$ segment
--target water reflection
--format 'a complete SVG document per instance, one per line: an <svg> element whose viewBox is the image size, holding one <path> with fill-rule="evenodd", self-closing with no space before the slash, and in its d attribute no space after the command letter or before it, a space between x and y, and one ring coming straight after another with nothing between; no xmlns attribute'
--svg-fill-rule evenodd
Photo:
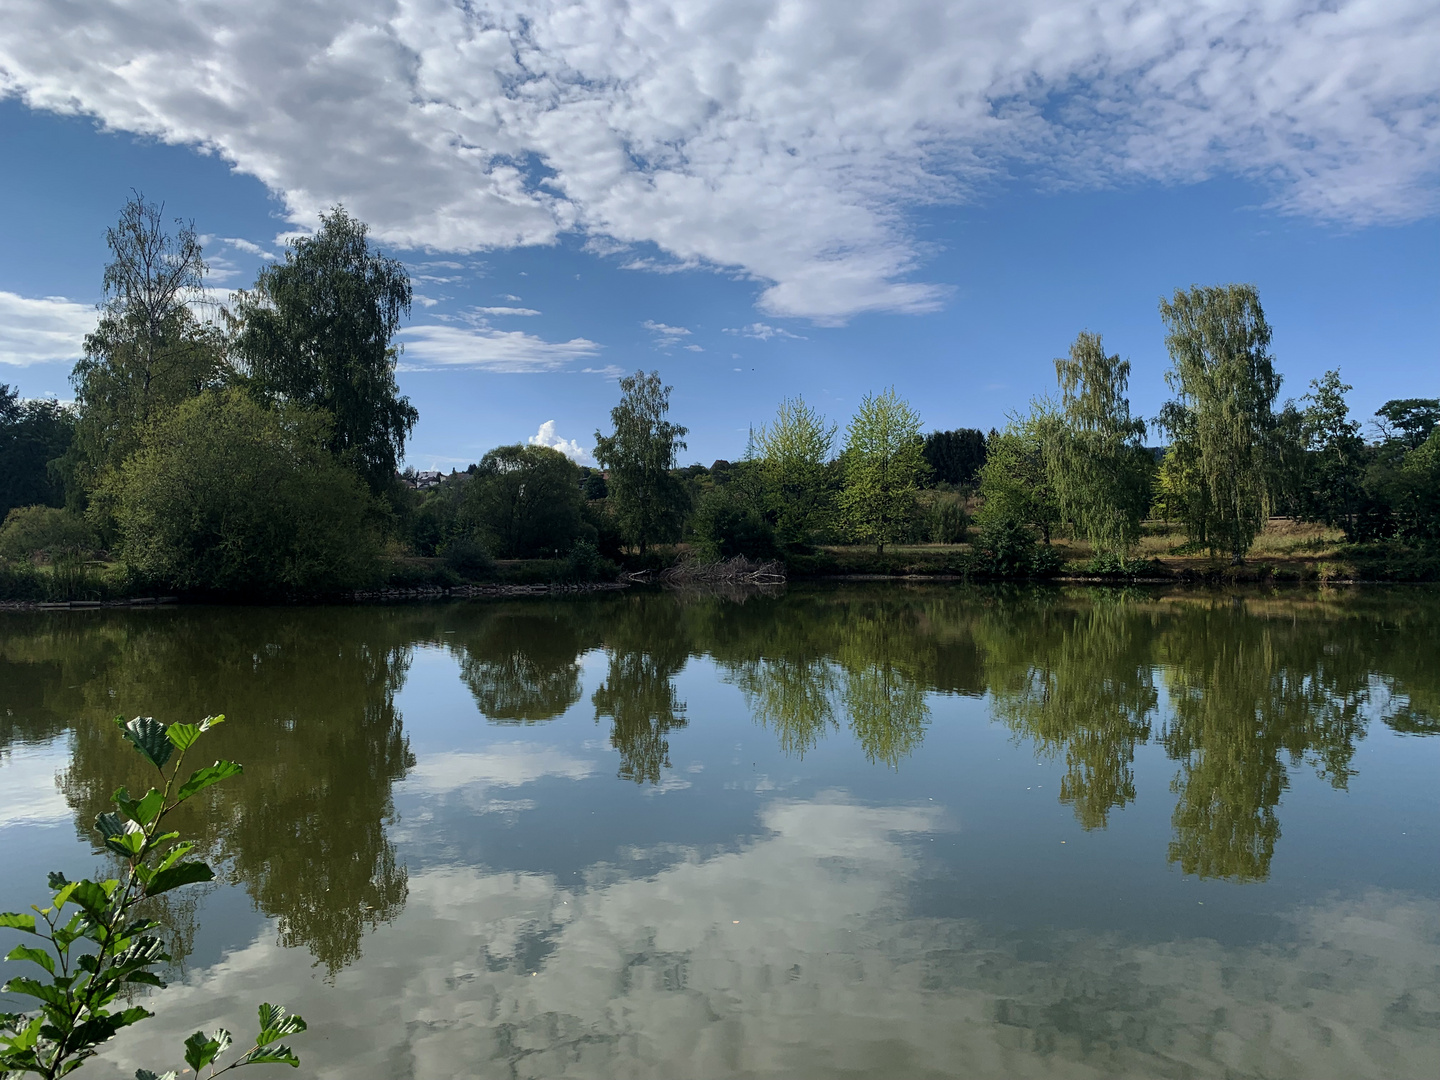
<svg viewBox="0 0 1440 1080"><path fill-rule="evenodd" d="M917 916L907 906L906 885L922 867L916 841L943 824L931 810L781 798L761 807L762 836L734 851L688 857L654 875L594 882L447 865L414 876L408 912L370 947L376 983L357 976L318 996L305 967L261 938L191 981L192 994L151 1021L143 1037L168 1046L204 1023L247 1015L249 1003L266 994L303 1002L312 1031L344 1032L324 1048L326 1071L351 1077L438 1076L1100 1076L1429 1076L1437 1046L1432 980L1440 958L1440 904L1379 890L1355 899L1300 906L1289 913L1286 947L1254 949L1199 939L1136 942L1115 934L1040 929L1003 935L975 920ZM123 1041L109 1057L126 1074L149 1061L139 1039Z"/></svg>
<svg viewBox="0 0 1440 1080"><path fill-rule="evenodd" d="M1065 763L1058 796L1085 829L1100 830L1136 799L1136 748L1157 744L1175 764L1169 860L1186 874L1243 881L1265 880L1282 834L1279 805L1299 768L1342 790L1356 771L1356 749L1373 719L1415 736L1439 732L1440 676L1430 643L1440 639L1440 606L1426 593L1231 598L1095 592L992 592L887 586L793 591L747 601L634 594L571 601L330 610L239 610L0 614L0 752L70 734L72 750L59 784L82 838L116 787L146 782L135 755L120 752L110 716L146 712L174 721L224 710L233 721L214 735L213 753L246 762L245 778L187 806L178 827L201 841L277 926L281 945L302 946L333 975L357 959L368 932L400 915L414 884L394 842L394 783L410 773L420 791L472 789L478 810L493 804L488 788L517 788L543 777L589 778L595 764L522 745L434 756L417 767L396 702L419 644L447 650L479 713L491 724L535 726L583 706L587 656L594 656L589 706L619 756L618 776L641 786L661 784L671 765L671 740L691 722L676 679L695 656L708 657L784 753L800 761L823 741L850 738L872 764L902 771L923 748L938 693L987 699L992 716L1038 755Z"/></svg>

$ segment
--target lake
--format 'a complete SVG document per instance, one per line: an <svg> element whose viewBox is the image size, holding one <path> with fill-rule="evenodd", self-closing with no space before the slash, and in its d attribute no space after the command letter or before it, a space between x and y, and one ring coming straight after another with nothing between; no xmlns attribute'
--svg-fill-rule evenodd
<svg viewBox="0 0 1440 1080"><path fill-rule="evenodd" d="M1440 1069L1440 594L1426 589L1225 593L976 588L877 582L733 597L640 591L563 599L330 608L206 608L0 613L0 911L43 900L46 870L77 876L104 867L90 824L116 787L150 779L110 721L116 714L191 721L221 711L230 719L201 749L245 763L245 773L188 805L177 827L202 841L220 876L171 903L173 984L147 1002L156 1011L80 1074L99 1078L180 1066L183 1037L219 1022L247 1035L259 1001L284 1002L306 1017L301 1075L321 1077L1433 1077Z"/></svg>

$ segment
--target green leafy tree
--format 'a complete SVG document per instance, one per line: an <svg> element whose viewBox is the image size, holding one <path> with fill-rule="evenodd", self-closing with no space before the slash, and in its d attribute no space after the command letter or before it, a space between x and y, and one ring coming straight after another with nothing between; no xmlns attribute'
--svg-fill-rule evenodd
<svg viewBox="0 0 1440 1080"><path fill-rule="evenodd" d="M102 494L119 524L121 558L143 577L178 589L273 593L351 588L369 579L377 549L374 505L361 480L327 453L328 418L295 406L268 409L239 389L207 393L183 404L149 430L139 450L127 462Z"/></svg>
<svg viewBox="0 0 1440 1080"><path fill-rule="evenodd" d="M242 772L242 766L222 759L181 779L186 752L225 717L212 715L196 724L164 724L149 717L115 720L139 754L157 771L163 784L136 799L122 786L113 797L118 812L100 813L94 821L108 854L121 861L120 877L70 882L62 873L50 874L51 904L30 914L0 913L0 927L16 930L37 943L16 945L5 959L35 964L44 976L10 978L0 992L35 998L41 1005L34 1013L0 1013L0 1076L34 1075L51 1080L71 1073L95 1055L98 1047L120 1031L154 1015L142 1006L117 1007L117 1001L142 987L164 987L155 969L171 959L156 932L160 924L141 913L142 904L187 885L214 880L214 873L205 862L187 859L194 846L164 824L178 807L212 785ZM300 1064L292 1050L278 1040L306 1031L306 1022L281 1007L265 1004L259 1008L260 1030L251 1049L222 1069L216 1060L234 1044L230 1031L196 1032L184 1043L184 1060L195 1075L208 1068L210 1076L254 1064ZM175 1070L160 1074L141 1069L137 1080L176 1080Z"/></svg>
<svg viewBox="0 0 1440 1080"><path fill-rule="evenodd" d="M923 452L926 461L931 467L933 480L958 487L970 487L978 483L978 475L986 457L986 444L983 432L973 429L955 429L957 430L931 432L925 436Z"/></svg>
<svg viewBox="0 0 1440 1080"><path fill-rule="evenodd" d="M843 458L844 479L840 499L841 512L851 533L860 540L874 543L878 553L908 533L914 512L916 494L928 468L924 460L919 414L906 402L899 398L892 387L880 395L866 395L848 427Z"/></svg>
<svg viewBox="0 0 1440 1080"><path fill-rule="evenodd" d="M682 482L672 475L677 453L686 447L683 438L689 429L668 422L670 387L662 385L658 372L638 372L620 380L622 399L611 411L612 435L606 436L597 431L595 457L608 474L607 499L627 542L636 545L642 555L650 544L676 538L688 503Z"/></svg>
<svg viewBox="0 0 1440 1080"><path fill-rule="evenodd" d="M1431 433L1440 422L1440 399L1396 399L1385 402L1377 412L1375 422L1384 443L1395 444L1405 449L1416 449L1428 439Z"/></svg>
<svg viewBox="0 0 1440 1080"><path fill-rule="evenodd" d="M1338 370L1331 370L1318 380L1312 380L1310 393L1303 399L1308 403L1301 414L1301 432L1306 453L1296 507L1303 518L1346 529L1347 535L1353 535L1363 496L1362 486L1367 454L1359 423L1351 420L1345 396L1353 387L1341 381Z"/></svg>
<svg viewBox="0 0 1440 1080"><path fill-rule="evenodd" d="M1166 342L1173 364L1166 381L1177 397L1164 406L1159 422L1170 434L1180 476L1192 485L1182 500L1185 526L1192 542L1228 552L1234 562L1241 562L1267 519L1275 490L1276 425L1273 407L1281 382L1268 351L1271 335L1254 285L1235 284L1177 290L1171 300L1160 300L1160 312L1168 328Z"/></svg>
<svg viewBox="0 0 1440 1080"><path fill-rule="evenodd" d="M1033 528L1047 545L1062 515L1046 464L1046 444L1055 437L1059 422L1054 410L1047 401L1036 401L1027 417L1012 417L1004 432L993 432L987 442L987 458L980 471L979 493L983 501L976 521L982 533L1013 534L1016 528Z"/></svg>
<svg viewBox="0 0 1440 1080"><path fill-rule="evenodd" d="M239 294L235 312L235 349L248 374L250 386L266 402L288 402L323 411L334 418L327 446L341 461L357 470L377 493L390 487L407 438L419 413L398 391L395 374L400 347L391 343L412 303L412 284L402 263L370 249L366 226L337 206L321 218L321 227L313 236L297 240L286 253L285 262L262 269L253 291Z"/></svg>
<svg viewBox="0 0 1440 1080"><path fill-rule="evenodd" d="M66 453L74 436L74 415L53 400L21 401L17 389L0 383L0 520L15 507L37 505L60 506L64 501L64 491L57 470L50 466Z"/></svg>
<svg viewBox="0 0 1440 1080"><path fill-rule="evenodd" d="M206 267L194 225L177 219L173 236L163 227L163 207L147 202L137 193L127 202L116 225L106 231L111 257L104 274L104 295L97 327L84 341L84 355L72 371L77 417L74 439L63 465L73 502L82 503L87 492L134 451L147 424L181 402L222 384L228 375L223 336L216 326L197 320L194 311L203 299Z"/></svg>
<svg viewBox="0 0 1440 1080"><path fill-rule="evenodd" d="M497 557L522 558L567 553L577 540L586 535L579 468L565 456L550 447L513 445L490 450L482 459L467 486L464 514L474 524L488 549Z"/></svg>
<svg viewBox="0 0 1440 1080"><path fill-rule="evenodd" d="M1126 394L1131 364L1105 352L1100 335L1082 331L1070 348L1069 357L1054 361L1062 397L1058 424L1053 438L1044 443L1046 470L1062 515L1075 524L1076 531L1090 541L1096 552L1126 556L1138 540L1142 521L1149 506L1153 460L1143 446L1144 421L1131 415Z"/></svg>
<svg viewBox="0 0 1440 1080"><path fill-rule="evenodd" d="M774 422L752 432L749 456L756 465L764 510L781 542L786 544L807 543L830 524L832 510L827 469L837 428L832 424L827 426L822 415L798 397L781 402Z"/></svg>

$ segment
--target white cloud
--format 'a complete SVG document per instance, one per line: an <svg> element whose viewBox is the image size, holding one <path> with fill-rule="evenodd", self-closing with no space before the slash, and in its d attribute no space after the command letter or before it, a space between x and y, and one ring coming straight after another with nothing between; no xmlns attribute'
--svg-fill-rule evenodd
<svg viewBox="0 0 1440 1080"><path fill-rule="evenodd" d="M461 367L505 373L520 373L560 370L571 362L598 355L600 344L585 338L575 338L565 342L549 342L537 336L518 331L503 331L484 326L464 327L440 323L406 327L399 335L404 344L403 365L407 371L430 368Z"/></svg>
<svg viewBox="0 0 1440 1080"><path fill-rule="evenodd" d="M646 329L652 332L655 336L655 347L662 349L667 349L676 346L686 337L690 336L692 332L687 328L679 326L672 326L652 320L647 320L641 325Z"/></svg>
<svg viewBox="0 0 1440 1080"><path fill-rule="evenodd" d="M594 250L654 249L626 264L651 269L717 266L755 279L762 311L835 323L864 311L926 311L943 302L945 290L915 279L925 252L906 221L912 208L967 197L1018 168L1047 185L1190 182L1224 172L1257 179L1284 210L1347 223L1411 220L1437 211L1440 164L1440 9L1430 0L898 0L883 5L847 0L493 0L485 5L436 0L254 0L251 4L2 0L6 31L0 42L0 90L40 109L95 115L107 126L211 149L277 191L296 227L312 227L327 204L341 199L387 243L451 252L553 242L566 231L582 232Z"/></svg>
<svg viewBox="0 0 1440 1080"><path fill-rule="evenodd" d="M586 779L597 771L596 762L575 757L556 747L531 742L494 743L483 752L453 752L426 756L406 773L406 785L426 794L444 794L468 787L518 787L550 776L574 780Z"/></svg>
<svg viewBox="0 0 1440 1080"><path fill-rule="evenodd" d="M724 333L765 341L777 337L799 340L805 340L804 336L795 334L782 328L766 324L762 322L756 322L740 328L724 328Z"/></svg>
<svg viewBox="0 0 1440 1080"><path fill-rule="evenodd" d="M581 369L583 373L597 374L603 376L608 379L618 379L625 374L625 369L618 365L610 364L599 368L588 367Z"/></svg>
<svg viewBox="0 0 1440 1080"><path fill-rule="evenodd" d="M695 344L688 344L683 347L688 351L697 352L701 352L705 351L702 346Z"/></svg>
<svg viewBox="0 0 1440 1080"><path fill-rule="evenodd" d="M502 317L507 316L517 317L522 316L539 316L541 312L533 308L501 306L497 307L484 307L474 308L473 311L481 315Z"/></svg>
<svg viewBox="0 0 1440 1080"><path fill-rule="evenodd" d="M536 434L529 437L527 441L531 445L548 447L556 450L578 463L590 462L591 452L579 444L577 440L567 440L557 434L554 420L548 420L541 424Z"/></svg>
<svg viewBox="0 0 1440 1080"><path fill-rule="evenodd" d="M927 875L921 839L944 826L936 814L918 808L778 801L763 808L758 836L727 852L663 848L565 875L447 866L412 869L404 912L366 937L360 960L328 981L317 979L305 950L281 946L271 926L190 974L154 1019L106 1044L102 1058L115 1075L154 1065L154 1046L175 1046L199 1026L246 1024L258 1000L284 1000L324 1036L298 1045L308 1070L319 1076L761 1076L866 1074L908 1076L1424 1076L1434 1071L1434 972L1440 961L1440 906L1430 897L1383 891L1296 908L1277 944L1089 931L1081 926L1016 928L938 911L913 886Z"/></svg>
<svg viewBox="0 0 1440 1080"><path fill-rule="evenodd" d="M93 306L73 302L62 297L27 298L8 291L0 291L0 364L23 365L58 361L73 362L82 355L84 336L95 328L98 314Z"/></svg>

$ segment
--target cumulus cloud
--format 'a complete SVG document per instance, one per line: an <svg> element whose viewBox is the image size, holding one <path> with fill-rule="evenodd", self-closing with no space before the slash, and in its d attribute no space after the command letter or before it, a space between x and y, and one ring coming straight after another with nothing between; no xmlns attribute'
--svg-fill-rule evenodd
<svg viewBox="0 0 1440 1080"><path fill-rule="evenodd" d="M8 291L0 291L0 364L23 365L58 361L73 362L81 356L84 336L95 328L97 315L93 306L73 302L62 297L27 298Z"/></svg>
<svg viewBox="0 0 1440 1080"><path fill-rule="evenodd" d="M554 420L548 420L541 424L536 434L529 437L527 441L531 445L548 447L556 450L578 463L585 463L591 461L591 452L579 444L577 440L567 440L559 435Z"/></svg>
<svg viewBox="0 0 1440 1080"><path fill-rule="evenodd" d="M398 334L405 347L403 366L405 370L421 370L435 368L469 368L501 373L522 373L560 370L573 361L590 358L598 354L601 346L587 338L574 338L565 342L553 342L519 331L504 331L485 326L461 326L450 324L428 324L405 328Z"/></svg>
<svg viewBox="0 0 1440 1080"><path fill-rule="evenodd" d="M581 232L595 251L642 249L627 265L654 270L710 266L755 279L762 311L835 323L864 311L920 312L937 307L946 292L917 278L925 251L907 223L913 208L967 197L1019 170L1043 184L1100 185L1131 181L1191 182L1223 172L1257 179L1283 210L1349 223L1410 220L1436 212L1440 146L1440 93L1433 66L1440 49L1440 9L1430 0L929 0L866 4L844 0L675 0L625 4L602 0L255 0L250 4L3 0L6 32L0 43L0 88L36 108L97 116L106 126L211 149L275 190L296 227L312 227L327 205L341 199L388 243L448 252L554 242L565 231Z"/></svg>

